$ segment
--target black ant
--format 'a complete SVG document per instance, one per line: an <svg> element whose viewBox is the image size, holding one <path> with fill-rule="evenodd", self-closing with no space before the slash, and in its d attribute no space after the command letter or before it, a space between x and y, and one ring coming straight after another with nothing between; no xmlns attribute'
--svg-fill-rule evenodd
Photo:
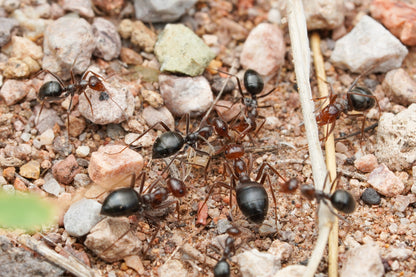
<svg viewBox="0 0 416 277"><path fill-rule="evenodd" d="M230 270L230 266L227 260L230 260L231 258L235 253L235 241L234 237L240 234L241 232L240 230L235 227L229 227L226 231L228 235L226 239L222 256L213 269L214 277L229 277L231 272Z"/></svg>
<svg viewBox="0 0 416 277"><path fill-rule="evenodd" d="M329 97L329 104L322 108L322 109L316 116L316 121L319 126L329 125L324 136L321 140L326 141L331 133L332 133L335 127L336 120L340 117L341 113L351 116L359 116L363 117L361 132L362 138L364 134L365 120L365 114L377 104L379 110L381 109L375 96L367 89L362 87L356 86L356 84L362 75L357 77L349 88L346 93L340 94L333 94L332 86ZM351 111L356 111L361 113L350 114ZM314 98L317 101L328 97L321 98Z"/></svg>
<svg viewBox="0 0 416 277"><path fill-rule="evenodd" d="M264 82L260 74L255 71L251 69L245 71L243 79L244 85L249 96L245 96L243 92L240 80L238 77L229 73L218 70L216 70L220 72L232 76L236 77L238 86L238 90L242 98L241 99L242 103L245 107L244 111L242 111L232 120L231 129L238 131L240 135L239 139L243 139L247 134L251 140L250 134L254 132L254 137L259 132L265 123L264 117L258 115L257 108L265 108L270 106L258 106L257 100L266 96L270 95L276 88L272 89L266 93L259 95L263 90L264 86ZM257 127L256 119L261 118L263 119L259 127ZM243 112L244 120L239 119Z"/></svg>

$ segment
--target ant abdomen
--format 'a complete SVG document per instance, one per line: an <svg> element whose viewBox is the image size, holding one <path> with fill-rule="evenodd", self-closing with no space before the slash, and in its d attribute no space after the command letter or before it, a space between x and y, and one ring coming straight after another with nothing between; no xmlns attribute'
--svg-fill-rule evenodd
<svg viewBox="0 0 416 277"><path fill-rule="evenodd" d="M185 143L184 138L178 133L170 131L164 133L155 140L152 151L152 158L155 159L166 158L171 156L181 150L183 146Z"/></svg>
<svg viewBox="0 0 416 277"><path fill-rule="evenodd" d="M250 221L257 224L260 224L264 221L267 214L269 202L268 201L268 196L266 191L262 185L256 182L252 181L248 181L243 184L238 184L236 188L237 202L239 207L241 211L247 218Z"/></svg>
<svg viewBox="0 0 416 277"><path fill-rule="evenodd" d="M134 189L130 188L121 188L111 192L106 198L103 203L100 214L113 217L124 216L129 216L134 214L138 212L141 206L140 203L142 202L140 197L138 193Z"/></svg>
<svg viewBox="0 0 416 277"><path fill-rule="evenodd" d="M361 87L354 87L348 95L348 100L350 105L353 110L360 111L367 111L373 107L375 106L376 102L372 94L368 89Z"/></svg>
<svg viewBox="0 0 416 277"><path fill-rule="evenodd" d="M50 81L45 83L44 83L41 87L38 94L38 98L41 100L53 101L61 98L62 91L63 91L61 86L59 82L54 81Z"/></svg>
<svg viewBox="0 0 416 277"><path fill-rule="evenodd" d="M339 211L349 214L355 211L356 203L353 197L349 192L345 190L340 189L338 190L337 190L331 195L330 200L333 207Z"/></svg>
<svg viewBox="0 0 416 277"><path fill-rule="evenodd" d="M258 94L262 92L264 87L264 82L260 74L255 71L251 69L247 69L244 75L244 85L248 93L253 96Z"/></svg>
<svg viewBox="0 0 416 277"><path fill-rule="evenodd" d="M186 194L186 187L183 181L176 178L169 178L167 181L167 185L169 190L172 194L174 196L179 198L185 196Z"/></svg>

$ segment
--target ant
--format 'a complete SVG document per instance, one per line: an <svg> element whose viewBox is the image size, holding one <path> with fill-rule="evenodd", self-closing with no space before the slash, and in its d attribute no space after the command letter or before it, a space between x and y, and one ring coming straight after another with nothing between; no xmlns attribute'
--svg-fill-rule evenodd
<svg viewBox="0 0 416 277"><path fill-rule="evenodd" d="M363 138L365 126L365 114L377 104L379 110L381 109L375 96L367 89L356 85L362 74L356 78L349 88L346 93L340 95L333 92L332 85L331 88L330 95L327 97L314 98L314 102L325 98L329 98L329 104L322 108L322 110L315 116L318 126L331 125L327 128L325 136L320 141L326 141L331 133L332 133L335 127L336 120L341 116L341 113L351 116L359 116L363 117L361 129L361 137ZM360 113L350 114L351 111L356 111Z"/></svg>
<svg viewBox="0 0 416 277"><path fill-rule="evenodd" d="M277 89L275 87L266 93L259 95L263 90L264 86L264 82L262 78L259 73L251 69L245 71L243 79L244 85L249 96L246 96L243 92L240 80L237 76L231 74L223 71L217 70L219 72L232 76L236 77L238 86L238 90L241 96L241 101L245 108L232 121L231 128L239 133L240 135L239 139L243 139L247 134L252 141L251 133L254 133L254 137L259 132L265 123L264 117L258 115L257 108L265 108L270 106L258 106L258 99L269 95ZM263 119L259 127L257 127L256 121L258 117ZM243 112L244 120L238 120Z"/></svg>
<svg viewBox="0 0 416 277"><path fill-rule="evenodd" d="M240 230L235 227L230 227L225 231L227 232L228 236L225 241L225 244L222 257L221 258L217 263L213 269L214 277L229 277L231 273L230 270L230 266L227 260L230 260L231 258L235 253L235 241L234 237L240 234L241 232Z"/></svg>

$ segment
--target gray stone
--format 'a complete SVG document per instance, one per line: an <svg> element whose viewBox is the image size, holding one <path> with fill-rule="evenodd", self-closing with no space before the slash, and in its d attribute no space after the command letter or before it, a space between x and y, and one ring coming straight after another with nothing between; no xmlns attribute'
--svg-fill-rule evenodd
<svg viewBox="0 0 416 277"><path fill-rule="evenodd" d="M369 277L380 277L384 275L384 267L380 255L378 247L374 245L363 245L354 248L347 251L346 256L346 260L340 272L340 277L350 277L354 276Z"/></svg>
<svg viewBox="0 0 416 277"><path fill-rule="evenodd" d="M377 64L377 66L370 71L373 72L386 72L392 69L400 67L404 58L408 53L407 48L394 36L379 23L365 14L351 32L340 39L336 41L335 48L330 59L333 64L342 68L347 68L353 72L361 73Z"/></svg>
<svg viewBox="0 0 416 277"><path fill-rule="evenodd" d="M229 220L225 218L223 219L219 219L217 223L217 232L218 234L222 234L226 233L227 229L231 227L233 227Z"/></svg>
<svg viewBox="0 0 416 277"><path fill-rule="evenodd" d="M55 73L59 72L61 77L65 80L70 78L70 73L71 67L75 74L82 74L87 68L89 66L91 57L93 52L96 47L96 40L91 25L84 19L69 17L61 17L52 23L46 28L44 36L44 47L43 68Z"/></svg>
<svg viewBox="0 0 416 277"><path fill-rule="evenodd" d="M385 257L387 259L404 261L410 258L414 252L412 249L408 249L403 247L396 247L392 246L388 248L388 251Z"/></svg>
<svg viewBox="0 0 416 277"><path fill-rule="evenodd" d="M35 126L39 133L43 133L47 130L53 128L56 123L60 126L64 126L64 123L57 113L54 109L51 109L43 108L41 114L39 114L41 106L37 105L34 110L34 114L36 115L35 120Z"/></svg>
<svg viewBox="0 0 416 277"><path fill-rule="evenodd" d="M89 185L91 182L91 180L88 175L83 173L78 173L80 174L75 175L74 180L74 185L78 187L83 187Z"/></svg>
<svg viewBox="0 0 416 277"><path fill-rule="evenodd" d="M143 21L148 22L170 22L174 21L178 19L189 9L198 1L196 0L172 0L168 1L162 0L135 0L134 2L135 12L136 18Z"/></svg>
<svg viewBox="0 0 416 277"><path fill-rule="evenodd" d="M123 136L124 136L125 132L123 128L119 125L121 124L108 124L107 126L106 133L107 131L107 136L114 140L115 140Z"/></svg>
<svg viewBox="0 0 416 277"><path fill-rule="evenodd" d="M145 108L144 107L142 115L148 126L152 126L158 122L162 121L163 122L172 130L174 130L175 124L174 118L172 114L166 107L161 107L163 108L156 109L150 106L149 106ZM162 126L159 124L155 126L155 129L165 131L167 130Z"/></svg>
<svg viewBox="0 0 416 277"><path fill-rule="evenodd" d="M84 198L72 204L67 211L64 216L64 226L66 231L71 235L76 237L80 237L85 235L89 233L92 227L93 227L104 217L100 215L101 208L101 204L96 201L96 200Z"/></svg>
<svg viewBox="0 0 416 277"><path fill-rule="evenodd" d="M392 100L402 105L408 106L412 103L416 103L416 83L407 73L404 69L400 68L389 71L386 75L382 85L384 90L387 96Z"/></svg>
<svg viewBox="0 0 416 277"><path fill-rule="evenodd" d="M12 18L0 18L0 47L3 47L10 39L10 34L13 28L17 27L19 25L18 21Z"/></svg>
<svg viewBox="0 0 416 277"><path fill-rule="evenodd" d="M154 51L158 60L161 65L161 71L166 71L184 74L191 76L196 76L201 74L209 63L215 56L214 52L191 30L182 24L168 24L160 35L156 43Z"/></svg>
<svg viewBox="0 0 416 277"><path fill-rule="evenodd" d="M199 116L209 109L213 101L213 95L208 81L203 76L195 77L178 77L170 75L162 74L159 77L160 91L166 106L175 116L182 116L188 113L192 117Z"/></svg>
<svg viewBox="0 0 416 277"><path fill-rule="evenodd" d="M116 28L112 22L103 18L95 18L92 25L94 35L96 38L96 48L93 53L96 56L108 61L118 57L120 55L121 47L121 40Z"/></svg>
<svg viewBox="0 0 416 277"><path fill-rule="evenodd" d="M58 196L66 190L59 184L59 182L51 175L53 174L48 173L45 177L45 184L42 186L43 190L50 194L57 196Z"/></svg>
<svg viewBox="0 0 416 277"><path fill-rule="evenodd" d="M104 80L102 80L104 87L105 85L106 90L104 94L94 90L88 87L85 91L85 94L80 94L78 109L83 116L94 123L103 125L111 123L120 123L128 119L133 114L134 108L134 98L129 86L124 85L117 79L112 79L111 83ZM85 96L85 95L86 93L90 101L89 103Z"/></svg>
<svg viewBox="0 0 416 277"><path fill-rule="evenodd" d="M240 59L242 66L246 69L252 69L263 75L269 75L276 74L279 67L283 65L286 50L283 32L278 26L267 23L262 23L252 29L244 44Z"/></svg>
<svg viewBox="0 0 416 277"><path fill-rule="evenodd" d="M403 182L388 169L383 163L371 172L368 178L368 182L376 191L385 196L391 197L400 194L404 190L404 186Z"/></svg>
<svg viewBox="0 0 416 277"><path fill-rule="evenodd" d="M372 188L366 188L363 193L362 192L361 198L365 204L372 205L376 205L380 204L381 200L381 198L377 191Z"/></svg>
<svg viewBox="0 0 416 277"><path fill-rule="evenodd" d="M273 255L265 252L260 252L256 249L251 249L253 250L246 251L242 253L235 256L241 272L243 276L248 277L262 277L271 276L275 274L281 267L280 260Z"/></svg>
<svg viewBox="0 0 416 277"><path fill-rule="evenodd" d="M344 0L302 0L303 4L307 25L308 30L323 29L334 29L340 26L344 23Z"/></svg>
<svg viewBox="0 0 416 277"><path fill-rule="evenodd" d="M108 262L112 262L120 260L128 256L139 253L142 248L142 243L132 230L128 219L124 217L113 218L111 217L106 217L92 228L85 241L84 244L102 259Z"/></svg>
<svg viewBox="0 0 416 277"><path fill-rule="evenodd" d="M409 169L416 160L416 104L412 104L406 109L395 115L391 113L383 113L380 119L377 131L376 140L377 140L375 152L375 155L380 163L384 163L392 170L400 171L405 169Z"/></svg>

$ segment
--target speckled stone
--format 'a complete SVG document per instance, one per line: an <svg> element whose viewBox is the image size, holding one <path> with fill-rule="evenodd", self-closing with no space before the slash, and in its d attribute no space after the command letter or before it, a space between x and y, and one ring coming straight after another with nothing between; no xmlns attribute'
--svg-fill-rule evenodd
<svg viewBox="0 0 416 277"><path fill-rule="evenodd" d="M102 58L107 61L117 58L120 54L121 48L121 40L116 27L112 22L108 20L103 18L98 17L94 19L92 26L94 35L96 38L96 48L92 54L96 56Z"/></svg>
<svg viewBox="0 0 416 277"><path fill-rule="evenodd" d="M336 28L340 26L344 23L344 0L325 0L327 1L319 0L304 0L303 3L307 25L308 30L323 29L332 29Z"/></svg>
<svg viewBox="0 0 416 277"><path fill-rule="evenodd" d="M280 259L279 261L274 255L264 252L260 252L256 249L252 249L239 254L235 256L237 260L237 262L240 267L240 272L245 276L255 277L254 276L260 277L273 276L281 267Z"/></svg>
<svg viewBox="0 0 416 277"><path fill-rule="evenodd" d="M81 169L78 164L74 156L75 155L71 155L69 156L63 160L55 164L52 168L52 172L56 180L60 183L68 185L71 184L74 179L75 175L76 175L81 172Z"/></svg>
<svg viewBox="0 0 416 277"><path fill-rule="evenodd" d="M163 122L172 130L174 130L175 124L174 118L172 114L166 107L161 107L163 108L156 109L150 106L147 107L143 109L143 113L142 115L148 126L152 126L158 122L162 121ZM165 131L167 130L162 126L159 124L155 126L155 129Z"/></svg>
<svg viewBox="0 0 416 277"><path fill-rule="evenodd" d="M196 0L172 0L168 1L160 0L135 0L134 2L135 12L136 18L145 22L170 22L175 21L178 19L189 9L198 1Z"/></svg>
<svg viewBox="0 0 416 277"><path fill-rule="evenodd" d="M392 100L400 104L407 106L412 103L416 103L416 81L411 78L407 72L404 69L400 68L389 71L386 75L382 85L384 90L386 94Z"/></svg>

